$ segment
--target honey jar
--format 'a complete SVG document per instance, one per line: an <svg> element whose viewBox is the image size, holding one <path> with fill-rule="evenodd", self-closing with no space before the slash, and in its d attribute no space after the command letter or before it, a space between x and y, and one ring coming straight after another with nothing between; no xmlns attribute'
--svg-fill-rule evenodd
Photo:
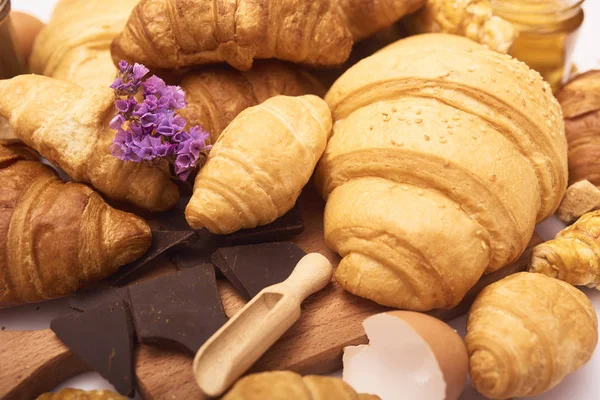
<svg viewBox="0 0 600 400"><path fill-rule="evenodd" d="M11 4L10 0L0 0L0 79L10 78L24 72L24 64L18 52L10 16Z"/></svg>
<svg viewBox="0 0 600 400"><path fill-rule="evenodd" d="M583 22L584 14L582 7L584 0L491 0L495 14L511 22L519 33L512 49L511 54L542 74L545 80L550 83L554 91L558 90L565 74L565 68L573 51L578 31Z"/></svg>

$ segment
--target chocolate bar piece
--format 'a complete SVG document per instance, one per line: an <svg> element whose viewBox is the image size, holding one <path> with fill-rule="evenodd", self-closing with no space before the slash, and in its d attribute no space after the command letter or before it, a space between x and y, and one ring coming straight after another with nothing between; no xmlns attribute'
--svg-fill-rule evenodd
<svg viewBox="0 0 600 400"><path fill-rule="evenodd" d="M132 263L121 268L118 272L108 278L103 282L110 285L121 284L131 281L132 277L140 273L154 260L159 256L172 248L190 241L195 234L195 231L152 231L153 238L151 247L143 257Z"/></svg>
<svg viewBox="0 0 600 400"><path fill-rule="evenodd" d="M105 303L115 303L122 300L129 306L130 301L129 296L129 291L127 287L101 287L94 290L86 290L78 292L68 300L69 306L74 310L82 312L99 306Z"/></svg>
<svg viewBox="0 0 600 400"><path fill-rule="evenodd" d="M273 242L280 242L288 240L301 233L304 229L303 220L299 206L295 205L290 211L272 223L267 225L261 226L251 229L243 229L237 232L223 236L224 242L223 246L232 246Z"/></svg>
<svg viewBox="0 0 600 400"><path fill-rule="evenodd" d="M122 301L105 303L97 307L89 309L82 313L74 313L52 320L50 327L59 338L78 356L113 385L122 395L131 396L134 392L134 382L133 357L134 335L133 326L129 309L126 303Z"/></svg>
<svg viewBox="0 0 600 400"><path fill-rule="evenodd" d="M221 248L212 255L212 260L215 265L239 292L247 299L251 299L264 288L287 279L299 261L307 254L292 242L281 242L279 243L269 243Z"/></svg>
<svg viewBox="0 0 600 400"><path fill-rule="evenodd" d="M129 286L133 318L137 334L138 340L143 343L152 343L174 345L195 354L202 344L228 320L224 311L216 283L214 268L211 264L204 264L151 280Z"/></svg>

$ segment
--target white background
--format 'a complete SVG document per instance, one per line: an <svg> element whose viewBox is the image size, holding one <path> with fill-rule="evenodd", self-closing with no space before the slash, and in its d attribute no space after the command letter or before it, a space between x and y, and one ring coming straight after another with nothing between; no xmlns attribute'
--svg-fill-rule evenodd
<svg viewBox="0 0 600 400"><path fill-rule="evenodd" d="M535 399L548 400L600 400L600 351L596 351L593 358L585 367L568 377L563 383L553 390ZM26 306L0 311L0 326L4 326L8 329L38 329L47 328L51 319L64 314L70 311L64 299L31 306ZM585 5L586 15L586 22L582 28L578 45L573 56L573 60L581 71L600 67L600 0L587 0ZM56 0L13 0L13 9L31 13L44 21L48 20ZM76 387L85 389L106 388L112 389L110 385L95 373L87 373L66 382L60 387ZM538 232L546 239L550 239L562 225L556 220L551 220L543 223L538 227ZM478 400L483 398L467 385L460 400ZM600 315L600 292L593 290L585 291L592 300ZM463 336L464 333L465 317L456 320L451 323Z"/></svg>

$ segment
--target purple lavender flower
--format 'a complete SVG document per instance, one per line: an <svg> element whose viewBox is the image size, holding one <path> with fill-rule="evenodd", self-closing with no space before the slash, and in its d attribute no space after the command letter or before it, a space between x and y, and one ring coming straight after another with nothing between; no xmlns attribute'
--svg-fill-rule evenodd
<svg viewBox="0 0 600 400"><path fill-rule="evenodd" d="M157 159L167 159L173 164L176 175L182 180L186 180L194 168L205 158L205 153L212 147L205 144L211 136L199 126L192 127L188 133L185 129L188 122L175 111L184 108L188 105L183 90L177 86L169 86L161 79L154 75L144 80L149 71L146 67L140 64L131 65L122 60L119 64L119 75L111 86L115 91L116 98L115 104L118 114L110 121L110 127L117 131L110 149L112 154L118 159L135 162L150 161ZM138 103L136 98L142 88L142 101Z"/></svg>

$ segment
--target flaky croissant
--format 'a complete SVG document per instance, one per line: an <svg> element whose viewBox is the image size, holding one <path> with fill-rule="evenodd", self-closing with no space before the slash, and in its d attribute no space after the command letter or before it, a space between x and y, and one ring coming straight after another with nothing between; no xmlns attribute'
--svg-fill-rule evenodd
<svg viewBox="0 0 600 400"><path fill-rule="evenodd" d="M366 394L357 394L352 387L340 379L322 376L307 376L303 377L291 371L274 371L254 374L247 376L238 381L232 389L224 396L222 400L324 400L328 399L343 400L379 400L378 396Z"/></svg>
<svg viewBox="0 0 600 400"><path fill-rule="evenodd" d="M166 164L162 168L152 167L142 163L122 162L111 155L109 148L112 143L115 133L109 126L110 121L116 113L113 103L114 99L114 92L107 87L97 87L84 89L72 83L51 78L33 75L23 75L7 80L0 80L0 117L8 118L17 137L62 169L75 181L89 184L108 197L116 200L127 201L139 207L154 211L164 210L173 206L179 198L178 187L170 181L170 175Z"/></svg>
<svg viewBox="0 0 600 400"><path fill-rule="evenodd" d="M534 248L528 271L539 273L562 280L573 285L578 285L596 288L600 287L600 211L594 211L584 215L573 224L559 232L554 239L538 245Z"/></svg>
<svg viewBox="0 0 600 400"><path fill-rule="evenodd" d="M419 311L455 307L486 270L492 272L517 259L528 243L536 222L552 214L559 204L567 184L566 144L560 107L540 75L522 63L459 36L429 34L414 36L397 42L353 66L335 83L325 98L333 112L334 131L316 171L316 182L327 202L324 219L324 232L327 245L344 257L336 271L336 280L350 292L389 306Z"/></svg>
<svg viewBox="0 0 600 400"><path fill-rule="evenodd" d="M212 1L196 0L142 0L135 8L124 30L114 41L111 49L115 63L123 59L142 63L151 68L173 69L187 66L225 62L240 70L246 70L251 67L254 59L275 58L312 66L333 66L342 64L349 56L353 42L391 24L424 4L424 0L310 0L281 0L249 1L221 0Z"/></svg>
<svg viewBox="0 0 600 400"><path fill-rule="evenodd" d="M460 35L488 46L494 50L505 53L509 51L517 37L517 32L511 23L493 14L492 6L488 0L428 0L425 6L417 13L408 19L408 24L412 31L419 33L431 33L440 32Z"/></svg>
<svg viewBox="0 0 600 400"><path fill-rule="evenodd" d="M104 0L100 1L78 0L61 0L56 6L49 23L38 35L30 60L30 68L31 72L69 81L87 87L98 85L108 86L114 81L117 71L112 61L110 53L110 45L115 36L122 30L132 10L139 0Z"/></svg>
<svg viewBox="0 0 600 400"><path fill-rule="evenodd" d="M581 291L562 281L539 274L523 272L508 277L486 287L478 296L469 313L465 340L469 356L471 382L478 392L491 399L506 399L516 397L536 396L556 386L568 375L583 365L591 358L598 340L598 319L590 301Z"/></svg>
<svg viewBox="0 0 600 400"><path fill-rule="evenodd" d="M105 203L99 195L85 185L62 182L53 170L39 162L32 152L23 147L10 147L0 146L0 185L2 192L0 199L0 308L23 303L40 301L68 295L85 285L102 279L113 273L121 266L135 260L146 252L151 242L150 228L141 218L112 208Z"/></svg>
<svg viewBox="0 0 600 400"><path fill-rule="evenodd" d="M100 390L86 391L75 389L66 388L54 393L46 393L39 396L36 400L126 400L125 397L113 392L105 390Z"/></svg>
<svg viewBox="0 0 600 400"><path fill-rule="evenodd" d="M557 93L557 97L562 107L565 120L565 129L569 147L569 178L571 184L585 179L600 187L600 164L599 160L600 148L600 69L579 75L568 83Z"/></svg>
<svg viewBox="0 0 600 400"><path fill-rule="evenodd" d="M236 117L223 132L212 149L205 165L196 177L193 194L185 213L188 222L193 229L208 228L212 233L223 234L231 233L243 228L252 228L272 222L293 207L302 189L310 178L316 165L324 150L331 131L331 115L326 103L315 95L298 97L276 96L255 107L248 108Z"/></svg>
<svg viewBox="0 0 600 400"><path fill-rule="evenodd" d="M229 123L241 112L245 109L259 104L270 98L278 95L297 96L308 94L314 94L322 97L326 91L321 84L309 73L296 66L275 60L256 62L251 70L242 72L226 66L212 67L188 73L182 81L181 86L185 92L189 105L179 113L187 120L190 126L201 125L210 135L213 143Z"/></svg>

